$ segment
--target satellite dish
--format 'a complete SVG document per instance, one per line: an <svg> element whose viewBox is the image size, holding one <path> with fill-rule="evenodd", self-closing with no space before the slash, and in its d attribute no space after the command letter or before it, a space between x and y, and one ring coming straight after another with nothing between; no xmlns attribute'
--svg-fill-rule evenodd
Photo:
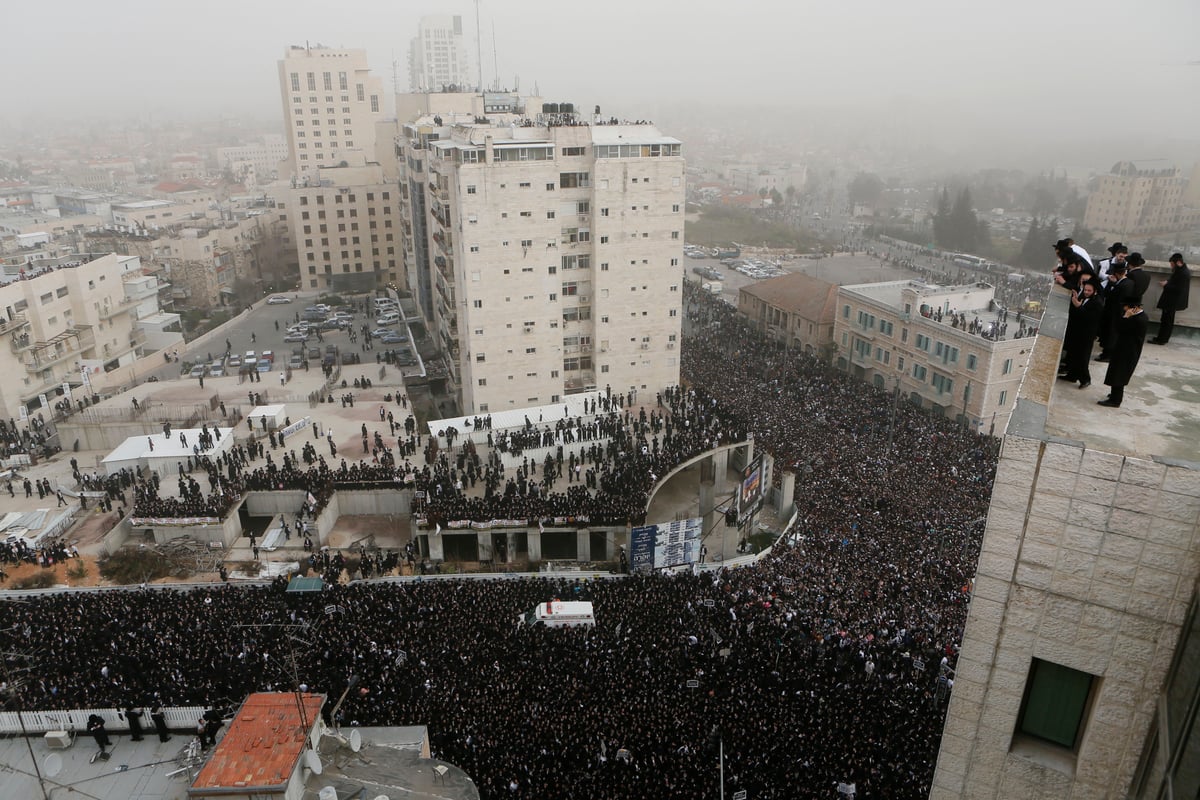
<svg viewBox="0 0 1200 800"><path fill-rule="evenodd" d="M47 778L52 778L59 774L63 767L63 760L61 755L57 753L51 753L45 756L42 766L43 772Z"/></svg>
<svg viewBox="0 0 1200 800"><path fill-rule="evenodd" d="M349 746L352 752L356 753L360 751L362 744L360 731L356 729L351 731L349 738Z"/></svg>
<svg viewBox="0 0 1200 800"><path fill-rule="evenodd" d="M311 750L306 750L304 758L306 765L314 775L320 775L323 771L323 766L318 754Z"/></svg>

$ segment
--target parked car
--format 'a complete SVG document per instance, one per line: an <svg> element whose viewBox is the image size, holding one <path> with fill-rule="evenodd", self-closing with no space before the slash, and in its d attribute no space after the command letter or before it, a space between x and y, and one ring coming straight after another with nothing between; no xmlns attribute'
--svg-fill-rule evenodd
<svg viewBox="0 0 1200 800"><path fill-rule="evenodd" d="M308 337L307 333L298 331L290 332L284 337L284 343L290 343L297 342L302 343L307 341Z"/></svg>
<svg viewBox="0 0 1200 800"><path fill-rule="evenodd" d="M388 313L380 316L375 320L375 325L378 327L388 327L397 325L401 322L399 314L395 313Z"/></svg>
<svg viewBox="0 0 1200 800"><path fill-rule="evenodd" d="M288 364L289 368L295 370L303 368L305 361L304 356L293 354L290 358Z"/></svg>
<svg viewBox="0 0 1200 800"><path fill-rule="evenodd" d="M407 335L394 331L390 331L381 337L380 338L380 342L384 344L402 344L408 341Z"/></svg>
<svg viewBox="0 0 1200 800"><path fill-rule="evenodd" d="M225 373L224 364L219 360L215 360L209 367L209 375L212 377L222 377Z"/></svg>
<svg viewBox="0 0 1200 800"><path fill-rule="evenodd" d="M231 369L235 368L239 368L242 364L240 355L234 355L230 356L227 362L227 366Z"/></svg>
<svg viewBox="0 0 1200 800"><path fill-rule="evenodd" d="M321 359L321 349L318 347L309 347L307 353L307 358L311 360L314 359Z"/></svg>
<svg viewBox="0 0 1200 800"><path fill-rule="evenodd" d="M342 325L338 319L331 318L322 322L318 327L318 329L324 331L337 330L341 329Z"/></svg>
<svg viewBox="0 0 1200 800"><path fill-rule="evenodd" d="M207 366L203 364L200 364L193 367L189 374L193 378L197 378L202 377L207 374Z"/></svg>
<svg viewBox="0 0 1200 800"><path fill-rule="evenodd" d="M272 350L265 350L261 352L260 360L268 362L273 364L274 358L274 354Z"/></svg>
<svg viewBox="0 0 1200 800"><path fill-rule="evenodd" d="M380 338L392 332L387 328L378 328L371 331L371 338Z"/></svg>
<svg viewBox="0 0 1200 800"><path fill-rule="evenodd" d="M267 304L271 305L284 304L288 304L292 302L292 299L283 295L275 295L268 298Z"/></svg>

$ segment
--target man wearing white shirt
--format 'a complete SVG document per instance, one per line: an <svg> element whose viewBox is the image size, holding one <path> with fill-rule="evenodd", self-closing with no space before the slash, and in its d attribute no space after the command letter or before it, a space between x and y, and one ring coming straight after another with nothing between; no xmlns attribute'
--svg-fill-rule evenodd
<svg viewBox="0 0 1200 800"><path fill-rule="evenodd" d="M1055 249L1062 249L1068 247L1084 259L1085 264L1094 266L1094 263L1087 251L1079 245L1074 242L1070 237L1056 242Z"/></svg>
<svg viewBox="0 0 1200 800"><path fill-rule="evenodd" d="M1103 284L1107 285L1109 267L1114 263L1119 263L1124 264L1128 253L1128 248L1120 242L1115 242L1107 249L1110 254L1110 258L1104 260L1099 263L1099 267L1098 276Z"/></svg>

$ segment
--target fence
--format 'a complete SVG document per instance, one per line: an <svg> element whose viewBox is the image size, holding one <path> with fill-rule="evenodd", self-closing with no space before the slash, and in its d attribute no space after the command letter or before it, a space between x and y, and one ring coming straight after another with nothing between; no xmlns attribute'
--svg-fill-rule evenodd
<svg viewBox="0 0 1200 800"><path fill-rule="evenodd" d="M104 719L108 731L125 730L129 727L122 710L111 708L101 709L76 709L56 711L38 711L0 712L0 734L22 734L22 724L25 733L36 734L60 730L86 732L88 716L95 714ZM196 723L206 709L202 707L171 707L162 709L169 729L195 731ZM153 729L153 724L149 717L148 712L141 722L143 729Z"/></svg>

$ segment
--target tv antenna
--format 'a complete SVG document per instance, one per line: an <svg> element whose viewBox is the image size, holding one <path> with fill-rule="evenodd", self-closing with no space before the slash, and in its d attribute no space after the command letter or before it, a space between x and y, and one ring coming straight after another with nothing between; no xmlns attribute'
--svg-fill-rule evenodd
<svg viewBox="0 0 1200 800"><path fill-rule="evenodd" d="M481 93L484 89L482 77L481 32L480 21L480 0L475 0L476 14L476 29L477 51L478 77L478 89Z"/></svg>

